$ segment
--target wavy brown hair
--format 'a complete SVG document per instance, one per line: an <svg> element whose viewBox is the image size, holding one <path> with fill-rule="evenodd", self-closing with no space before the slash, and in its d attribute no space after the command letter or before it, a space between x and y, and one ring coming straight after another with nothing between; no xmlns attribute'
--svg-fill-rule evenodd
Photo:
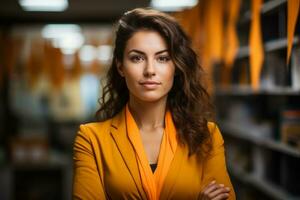
<svg viewBox="0 0 300 200"><path fill-rule="evenodd" d="M168 95L167 105L171 112L176 129L178 133L179 143L188 145L189 155L197 153L203 155L204 149L211 150L211 139L208 127L208 121L213 117L212 113L213 107L211 103L210 98L203 84L204 72L198 62L196 53L191 47L191 41L173 17L164 13L148 8L138 8L127 12L121 17L117 24L115 43L112 62L107 75L106 83L103 89L103 94L99 101L100 107L96 114L99 120L103 121L112 117L121 111L129 99L129 92L124 78L120 76L117 70L117 62L123 60L124 51L127 42L137 31L144 30L156 31L163 37L167 44L171 58L175 65L175 75L173 85ZM205 146L209 148L201 148Z"/></svg>

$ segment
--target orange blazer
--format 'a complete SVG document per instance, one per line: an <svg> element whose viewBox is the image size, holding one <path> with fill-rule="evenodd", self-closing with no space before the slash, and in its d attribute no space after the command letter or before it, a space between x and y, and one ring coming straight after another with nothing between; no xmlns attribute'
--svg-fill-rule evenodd
<svg viewBox="0 0 300 200"><path fill-rule="evenodd" d="M73 191L73 199L93 200L96 199L110 199L117 200L122 199L143 200L147 199L145 191L143 189L134 150L126 135L125 108L121 112L111 119L101 122L90 123L81 125L75 140L74 147L74 168ZM221 134L215 123L209 122L208 126L212 135L213 143L213 147L211 155L204 161L200 162L195 156L188 157L188 150L185 146L178 145L163 186L160 197L161 200L169 200L198 199L202 190L208 183L214 179L219 183L222 183L231 188L229 200L235 199L235 192L227 172L224 153L224 142Z"/></svg>

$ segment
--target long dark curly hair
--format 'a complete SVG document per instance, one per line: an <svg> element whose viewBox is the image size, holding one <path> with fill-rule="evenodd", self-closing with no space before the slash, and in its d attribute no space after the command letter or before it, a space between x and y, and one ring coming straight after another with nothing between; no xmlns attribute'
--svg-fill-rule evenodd
<svg viewBox="0 0 300 200"><path fill-rule="evenodd" d="M120 76L117 70L117 62L123 60L123 56L127 41L138 31L143 30L150 30L158 32L164 39L167 44L171 58L175 65L175 73L174 82L167 99L167 105L172 114L173 120L178 134L179 144L188 144L189 155L207 152L211 150L211 138L208 126L208 121L214 118L213 111L213 106L210 100L210 97L204 86L203 81L205 74L198 62L196 53L191 47L191 41L177 22L172 16L159 11L148 8L137 8L125 13L120 19L117 24L116 31L115 46L113 54L112 63L108 71L104 87L102 96L99 101L100 107L96 114L97 118L101 121L111 118L121 111L129 100L129 92L124 78Z"/></svg>

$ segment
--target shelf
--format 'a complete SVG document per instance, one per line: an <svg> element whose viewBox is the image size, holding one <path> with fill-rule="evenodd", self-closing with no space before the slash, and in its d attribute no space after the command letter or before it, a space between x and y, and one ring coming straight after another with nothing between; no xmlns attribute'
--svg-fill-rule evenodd
<svg viewBox="0 0 300 200"><path fill-rule="evenodd" d="M259 95L300 95L300 90L296 90L290 87L276 87L268 89L262 88L256 91L255 91L249 86L232 86L230 87L218 87L215 92L215 95L220 96L230 95L231 96L240 96Z"/></svg>
<svg viewBox="0 0 300 200"><path fill-rule="evenodd" d="M239 59L248 57L250 52L249 51L249 46L243 46L239 48L236 56L236 59Z"/></svg>
<svg viewBox="0 0 300 200"><path fill-rule="evenodd" d="M265 180L254 175L237 168L237 167L230 166L228 167L230 174L231 174L242 182L253 185L253 186L269 196L277 200L295 200L300 198L300 197L296 197L290 194L280 187L274 184L269 181Z"/></svg>
<svg viewBox="0 0 300 200"><path fill-rule="evenodd" d="M270 41L265 43L265 51L268 52L269 52L285 48L287 47L287 38L281 38L276 40ZM293 44L294 44L298 43L299 39L299 37L295 36L293 40Z"/></svg>
<svg viewBox="0 0 300 200"><path fill-rule="evenodd" d="M49 158L44 161L30 162L22 162L18 163L18 162L9 164L13 169L20 170L18 169L24 170L41 169L45 170L56 169L64 169L72 164L72 160L69 157L69 156L63 153L52 151L51 151L49 155Z"/></svg>
<svg viewBox="0 0 300 200"><path fill-rule="evenodd" d="M248 141L260 146L268 148L273 150L278 151L297 158L300 158L300 150L299 150L284 143L273 140L275 139L261 137L257 136L257 132L255 129L251 128L245 128L235 124L231 122L226 122L222 121L224 122L219 122L219 125L222 131L226 136L226 134L231 136L237 138Z"/></svg>
<svg viewBox="0 0 300 200"><path fill-rule="evenodd" d="M263 4L261 8L261 14L266 14L278 8L287 2L287 0L271 0L273 1L269 1ZM246 11L244 15L241 18L241 22L240 20L241 25L243 23L249 22L251 19L251 11L249 10L247 11Z"/></svg>
<svg viewBox="0 0 300 200"><path fill-rule="evenodd" d="M265 52L269 52L279 50L287 47L287 39L285 38L281 38L279 39L274 40L266 42L265 41L264 50ZM249 51L249 47L247 46L243 46L241 47L240 47L237 54L236 59L240 59L244 58L249 57L250 52ZM299 40L299 37L295 36L293 40L293 44L297 44Z"/></svg>

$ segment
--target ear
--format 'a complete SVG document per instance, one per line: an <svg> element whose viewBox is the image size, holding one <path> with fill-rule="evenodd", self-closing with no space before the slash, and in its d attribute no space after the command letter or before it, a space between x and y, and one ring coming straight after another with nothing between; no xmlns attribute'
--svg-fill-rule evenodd
<svg viewBox="0 0 300 200"><path fill-rule="evenodd" d="M124 77L123 67L121 62L117 61L116 62L117 69L120 75L120 76Z"/></svg>

